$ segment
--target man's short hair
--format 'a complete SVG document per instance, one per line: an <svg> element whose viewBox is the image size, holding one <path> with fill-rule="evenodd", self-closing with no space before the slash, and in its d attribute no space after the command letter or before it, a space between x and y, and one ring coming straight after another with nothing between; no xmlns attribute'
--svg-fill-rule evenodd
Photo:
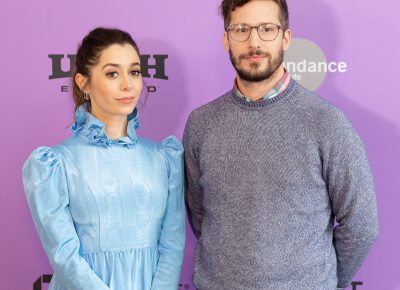
<svg viewBox="0 0 400 290"><path fill-rule="evenodd" d="M253 1L251 0L223 0L220 7L220 11L224 19L224 24L225 30L230 24L231 16L231 12L235 10L237 7L241 7L249 2ZM289 27L289 15L288 8L286 0L264 0L267 1L272 1L276 3L279 7L280 9L280 19L281 25L283 29L288 29Z"/></svg>

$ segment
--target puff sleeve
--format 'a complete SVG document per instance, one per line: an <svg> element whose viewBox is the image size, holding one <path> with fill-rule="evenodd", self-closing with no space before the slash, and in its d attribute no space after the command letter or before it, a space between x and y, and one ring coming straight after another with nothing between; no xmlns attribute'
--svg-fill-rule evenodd
<svg viewBox="0 0 400 290"><path fill-rule="evenodd" d="M168 194L166 207L161 226L161 231L158 246L160 256L158 264L154 275L151 290L176 290L178 286L185 242L185 215L183 190L183 147L176 137L170 136L162 141L162 152L166 162L168 173Z"/></svg>
<svg viewBox="0 0 400 290"><path fill-rule="evenodd" d="M35 225L43 247L49 259L54 271L54 273L57 277L67 289L82 290L105 290L110 289L96 274L79 254L80 246L80 242L75 229L74 224L69 208L69 198L68 189L64 165L60 156L55 149L47 147L40 147L34 151L26 162L23 168L23 183L26 196Z"/></svg>

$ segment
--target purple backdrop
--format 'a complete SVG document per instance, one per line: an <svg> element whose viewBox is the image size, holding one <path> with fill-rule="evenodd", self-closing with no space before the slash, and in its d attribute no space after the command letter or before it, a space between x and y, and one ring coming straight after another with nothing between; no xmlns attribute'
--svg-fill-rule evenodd
<svg viewBox="0 0 400 290"><path fill-rule="evenodd" d="M39 145L54 145L69 136L69 126L72 121L72 104L70 92L62 92L70 83L69 78L48 79L53 74L51 54L65 54L61 69L69 71L69 61L65 55L75 53L78 43L87 32L96 26L113 26L129 31L137 41L143 54L150 55L149 65L156 61L154 55L168 55L164 62L159 62L159 70L163 65L168 81L152 77L145 79L151 90L146 106L140 111L141 128L138 133L143 136L158 140L170 134L181 137L187 116L194 108L211 100L230 89L233 83L234 72L222 45L223 24L218 13L219 0L187 1L172 0L60 1L29 1L13 0L3 4L0 12L2 65L1 74L2 96L0 110L2 121L0 126L4 139L1 144L0 247L0 288L10 290L33 289L33 282L43 274L50 274L51 270L37 237L24 195L21 182L21 168L29 153ZM346 113L364 140L375 178L380 220L380 235L360 271L353 280L364 282L357 289L400 290L400 199L398 181L400 170L400 101L389 83L391 75L396 77L400 63L400 29L397 20L399 4L393 0L370 2L358 0L305 0L299 1L289 0L293 36L311 41L323 51L327 61L346 62L348 70L344 73L328 73L317 93L338 106ZM182 289L194 289L191 283L193 252L195 240L188 227L186 254L181 277ZM155 69L149 69L151 75L156 73Z"/></svg>

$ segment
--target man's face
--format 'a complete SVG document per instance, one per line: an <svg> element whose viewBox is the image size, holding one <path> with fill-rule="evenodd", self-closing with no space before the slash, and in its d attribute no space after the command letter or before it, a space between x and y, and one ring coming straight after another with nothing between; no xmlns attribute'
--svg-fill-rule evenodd
<svg viewBox="0 0 400 290"><path fill-rule="evenodd" d="M251 82L258 82L269 79L274 77L278 70L282 65L284 52L288 49L291 35L289 30L284 31L280 28L277 38L272 41L265 41L260 39L256 29L252 29L248 40L241 42L234 40L225 31L223 39L225 50L229 52L231 61L236 70L239 77L243 80ZM257 26L264 23L272 23L281 26L280 19L280 12L279 7L275 2L268 0L254 0L241 7L236 8L231 14L231 21L229 25L240 24L246 24L252 26Z"/></svg>

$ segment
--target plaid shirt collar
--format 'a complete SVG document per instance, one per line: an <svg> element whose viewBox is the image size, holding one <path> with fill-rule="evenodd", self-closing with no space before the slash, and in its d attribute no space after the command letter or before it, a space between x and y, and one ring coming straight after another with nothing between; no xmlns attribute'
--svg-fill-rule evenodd
<svg viewBox="0 0 400 290"><path fill-rule="evenodd" d="M270 99L276 96L284 90L285 90L290 81L290 75L286 69L283 76L274 86L268 93L261 98L255 101L243 95L240 91L237 85L237 80L235 77L234 83L233 92L239 97L249 102L259 102Z"/></svg>

